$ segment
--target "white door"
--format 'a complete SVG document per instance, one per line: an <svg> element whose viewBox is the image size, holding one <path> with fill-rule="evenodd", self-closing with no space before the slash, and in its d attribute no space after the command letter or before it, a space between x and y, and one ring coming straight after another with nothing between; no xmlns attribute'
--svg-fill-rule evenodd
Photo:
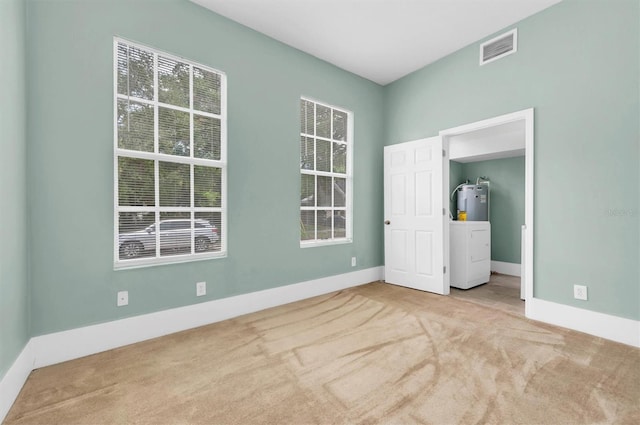
<svg viewBox="0 0 640 425"><path fill-rule="evenodd" d="M445 218L443 182L443 145L440 136L384 147L384 193L385 229L385 282L445 295L449 293L449 285L444 278L444 230Z"/></svg>

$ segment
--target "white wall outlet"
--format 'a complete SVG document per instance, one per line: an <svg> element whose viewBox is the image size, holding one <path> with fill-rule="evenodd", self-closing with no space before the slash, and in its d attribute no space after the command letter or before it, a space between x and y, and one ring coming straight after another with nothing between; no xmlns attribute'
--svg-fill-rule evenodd
<svg viewBox="0 0 640 425"><path fill-rule="evenodd" d="M574 285L574 298L576 299L583 300L587 300L588 298L587 287L582 285Z"/></svg>
<svg viewBox="0 0 640 425"><path fill-rule="evenodd" d="M355 256L351 258L351 266L354 267L356 266L356 258Z"/></svg>
<svg viewBox="0 0 640 425"><path fill-rule="evenodd" d="M196 285L196 296L202 296L206 295L206 282L197 282Z"/></svg>
<svg viewBox="0 0 640 425"><path fill-rule="evenodd" d="M128 295L128 291L119 291L117 294L117 307L129 305L128 304L129 299Z"/></svg>

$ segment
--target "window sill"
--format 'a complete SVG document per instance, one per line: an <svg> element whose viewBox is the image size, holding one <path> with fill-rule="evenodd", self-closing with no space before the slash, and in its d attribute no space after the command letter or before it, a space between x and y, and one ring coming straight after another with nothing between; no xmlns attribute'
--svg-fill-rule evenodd
<svg viewBox="0 0 640 425"><path fill-rule="evenodd" d="M146 259L118 261L114 262L114 270L126 270L149 267L184 263L216 259L224 258L228 257L226 252L218 252L214 254L193 254L160 258L152 258Z"/></svg>
<svg viewBox="0 0 640 425"><path fill-rule="evenodd" d="M352 238L344 238L346 239L341 239L322 241L300 241L300 248L310 248L323 246L338 245L349 244L353 242Z"/></svg>

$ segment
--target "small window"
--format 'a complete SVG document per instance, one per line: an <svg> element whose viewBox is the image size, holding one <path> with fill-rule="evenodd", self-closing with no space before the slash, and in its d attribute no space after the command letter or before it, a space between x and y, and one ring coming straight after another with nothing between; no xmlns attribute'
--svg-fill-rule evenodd
<svg viewBox="0 0 640 425"><path fill-rule="evenodd" d="M115 267L119 268L221 257L226 254L226 94L226 79L222 72L172 55L116 38L114 42L114 177Z"/></svg>
<svg viewBox="0 0 640 425"><path fill-rule="evenodd" d="M300 202L300 234L301 246L312 246L330 243L350 242L352 238L352 170L352 113L345 110L311 100L302 98L300 104L300 165L301 179Z"/></svg>

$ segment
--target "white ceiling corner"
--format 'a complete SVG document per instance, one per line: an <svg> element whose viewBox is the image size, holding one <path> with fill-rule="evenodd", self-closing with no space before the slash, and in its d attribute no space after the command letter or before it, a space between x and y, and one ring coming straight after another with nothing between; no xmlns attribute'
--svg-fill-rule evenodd
<svg viewBox="0 0 640 425"><path fill-rule="evenodd" d="M221 15L291 46L379 84L386 85L445 56L557 3L562 0L190 0Z"/></svg>

